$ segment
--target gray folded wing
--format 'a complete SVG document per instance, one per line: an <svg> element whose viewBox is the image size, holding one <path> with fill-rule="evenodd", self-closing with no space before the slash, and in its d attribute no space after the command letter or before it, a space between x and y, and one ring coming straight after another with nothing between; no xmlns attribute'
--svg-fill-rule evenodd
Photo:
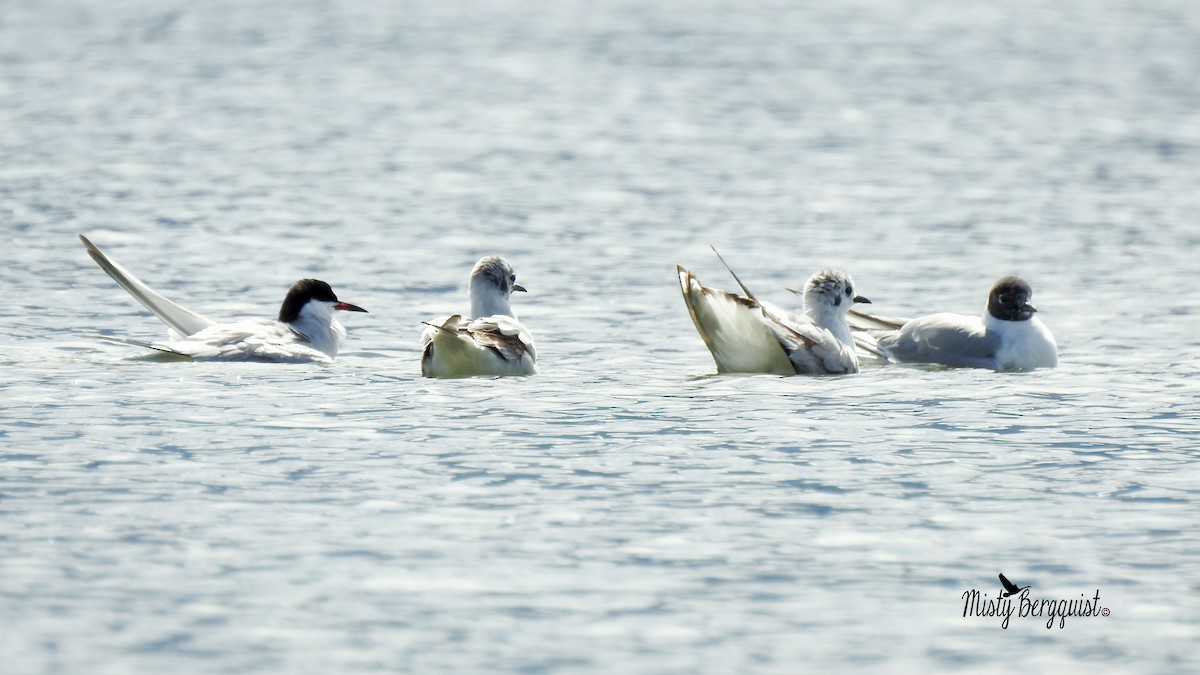
<svg viewBox="0 0 1200 675"><path fill-rule="evenodd" d="M895 360L903 362L933 363L956 367L993 368L1000 340L986 333L982 322L979 318L955 314L944 313L920 317L903 324L898 330L871 332L877 339L879 348Z"/></svg>
<svg viewBox="0 0 1200 675"><path fill-rule="evenodd" d="M881 316L850 309L847 315L848 324L852 331L859 360L877 364L887 363L894 360L878 345L878 336L887 334L893 331L897 331L912 319L906 318Z"/></svg>
<svg viewBox="0 0 1200 675"><path fill-rule="evenodd" d="M883 316L866 313L855 309L850 309L847 314L847 321L853 331L898 330L913 319L907 318Z"/></svg>

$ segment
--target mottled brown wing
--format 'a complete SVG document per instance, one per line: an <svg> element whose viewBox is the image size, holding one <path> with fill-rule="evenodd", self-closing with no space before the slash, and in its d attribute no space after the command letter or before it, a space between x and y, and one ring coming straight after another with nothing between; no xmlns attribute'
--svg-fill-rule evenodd
<svg viewBox="0 0 1200 675"><path fill-rule="evenodd" d="M520 324L507 317L496 317L478 319L459 327L459 331L468 334L480 345L491 350L506 361L519 362L527 354L535 358L534 348L531 339Z"/></svg>

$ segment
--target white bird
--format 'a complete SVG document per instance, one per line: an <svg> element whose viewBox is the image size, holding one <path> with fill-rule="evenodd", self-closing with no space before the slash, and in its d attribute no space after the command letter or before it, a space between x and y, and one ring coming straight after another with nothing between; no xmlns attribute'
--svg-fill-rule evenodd
<svg viewBox="0 0 1200 675"><path fill-rule="evenodd" d="M781 375L806 374L816 375L857 373L859 368L852 335L846 320L846 312L854 302L870 303L866 298L856 295L850 277L839 270L821 270L809 278L802 293L791 291L804 297L804 314L790 314L755 297L721 258L745 296L703 286L691 272L677 265L677 272L685 303L697 330L712 354L719 373L769 373Z"/></svg>
<svg viewBox="0 0 1200 675"><path fill-rule="evenodd" d="M855 311L851 312L850 320L858 336L874 342L877 351L889 360L897 362L928 363L957 367L985 368L999 371L1024 370L1056 367L1058 359L1056 342L1050 331L1036 314L1037 310L1030 302L1033 290L1023 278L1009 275L997 280L990 289L987 305L982 317L945 313L933 314L912 319L876 316Z"/></svg>
<svg viewBox="0 0 1200 675"><path fill-rule="evenodd" d="M360 307L340 301L326 282L314 279L302 279L293 285L284 299L277 320L255 319L219 324L163 297L115 262L85 237L80 235L87 252L110 277L167 325L170 340L163 342L148 342L133 339L96 335L101 339L150 349L169 354L201 360L245 360L285 362L332 361L347 333L334 316L335 311L367 312Z"/></svg>
<svg viewBox="0 0 1200 675"><path fill-rule="evenodd" d="M455 378L478 376L502 376L531 375L536 373L536 352L532 335L518 320L510 305L510 294L515 291L525 292L525 288L516 283L516 276L508 262L503 257L487 256L478 261L472 270L469 284L470 316L455 315L429 322L422 336L422 375L426 377Z"/></svg>

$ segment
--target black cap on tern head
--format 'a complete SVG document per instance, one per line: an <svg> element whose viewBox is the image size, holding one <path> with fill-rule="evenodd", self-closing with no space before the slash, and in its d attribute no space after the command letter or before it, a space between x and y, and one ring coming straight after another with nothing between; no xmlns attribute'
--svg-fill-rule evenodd
<svg viewBox="0 0 1200 675"><path fill-rule="evenodd" d="M303 279L294 283L282 303L278 320L289 323L294 322L299 319L302 308L311 300L333 303L335 310L366 312L367 310L351 304L339 301L329 284L323 281L315 279Z"/></svg>
<svg viewBox="0 0 1200 675"><path fill-rule="evenodd" d="M1032 295L1032 287L1023 279L1014 275L1008 275L996 281L989 292L988 311L995 318L1006 321L1027 321L1038 311L1029 301Z"/></svg>

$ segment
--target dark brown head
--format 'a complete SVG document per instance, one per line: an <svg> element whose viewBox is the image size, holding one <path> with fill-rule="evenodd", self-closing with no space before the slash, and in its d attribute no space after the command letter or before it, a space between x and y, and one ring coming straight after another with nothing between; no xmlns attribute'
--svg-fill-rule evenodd
<svg viewBox="0 0 1200 675"><path fill-rule="evenodd" d="M1026 321L1033 317L1037 310L1030 302L1032 295L1032 289L1026 281L1016 275L1008 275L995 282L989 293L988 308L989 314L997 319L1005 321Z"/></svg>

